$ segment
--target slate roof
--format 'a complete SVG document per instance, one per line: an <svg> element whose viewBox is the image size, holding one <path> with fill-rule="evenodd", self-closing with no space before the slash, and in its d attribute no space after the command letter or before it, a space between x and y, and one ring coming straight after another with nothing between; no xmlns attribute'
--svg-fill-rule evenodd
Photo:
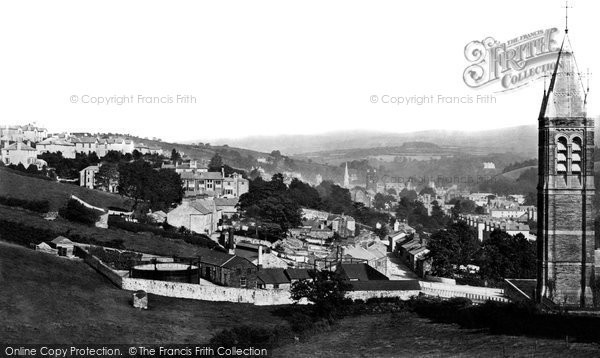
<svg viewBox="0 0 600 358"><path fill-rule="evenodd" d="M234 257L227 261L223 264L221 266L225 268L234 268L240 265L243 265L249 263L253 265L250 261L245 258L235 255L229 255Z"/></svg>
<svg viewBox="0 0 600 358"><path fill-rule="evenodd" d="M73 243L72 241L67 238L62 236L59 236L50 242L56 245L60 244L67 245L72 245Z"/></svg>
<svg viewBox="0 0 600 358"><path fill-rule="evenodd" d="M81 137L77 138L72 138L72 142L77 143L95 143L97 142L97 138L95 137Z"/></svg>
<svg viewBox="0 0 600 358"><path fill-rule="evenodd" d="M216 266L221 266L225 264L229 261L233 259L234 255L218 251L208 249L204 248L199 248L195 251L199 252L196 254L199 256L201 263L208 264Z"/></svg>
<svg viewBox="0 0 600 358"><path fill-rule="evenodd" d="M239 198L214 198L214 201L215 205L220 206L235 206L239 202Z"/></svg>
<svg viewBox="0 0 600 358"><path fill-rule="evenodd" d="M290 280L295 280L310 279L312 278L309 273L309 269L291 268L285 270L287 275Z"/></svg>
<svg viewBox="0 0 600 358"><path fill-rule="evenodd" d="M260 269L257 273L257 278L265 284L279 284L290 283L290 279L286 275L284 269L280 268L269 268L265 269Z"/></svg>
<svg viewBox="0 0 600 358"><path fill-rule="evenodd" d="M348 280L353 281L357 280L359 281L382 280L389 280L386 276L376 270L367 264L363 263L359 263L349 264L341 263L339 269Z"/></svg>
<svg viewBox="0 0 600 358"><path fill-rule="evenodd" d="M21 148L19 149L17 149L18 143L14 143L3 149L8 150L14 150L31 151L35 151L37 150L28 145L24 143L21 143Z"/></svg>

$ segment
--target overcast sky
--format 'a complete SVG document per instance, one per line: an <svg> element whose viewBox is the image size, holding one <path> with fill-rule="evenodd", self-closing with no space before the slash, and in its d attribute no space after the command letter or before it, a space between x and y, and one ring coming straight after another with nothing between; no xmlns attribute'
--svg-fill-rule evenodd
<svg viewBox="0 0 600 358"><path fill-rule="evenodd" d="M339 130L379 130L402 132L430 129L480 130L536 123L544 81L510 92L496 95L496 103L400 105L382 103L383 96L436 96L474 96L492 93L492 89L473 90L463 83L463 72L469 64L464 56L465 44L491 36L501 42L541 29L564 28L564 2L559 0L451 1L281 1L2 1L0 7L0 125L36 122L52 131L124 132L176 141L296 133L313 134ZM570 36L580 68L592 71L589 113L598 114L600 63L598 1L576 0L570 12ZM109 104L81 103L98 97L128 97L131 103ZM173 103L139 103L141 97L172 97ZM177 103L177 94L194 96L196 103ZM373 104L370 96L377 96L378 102Z"/></svg>

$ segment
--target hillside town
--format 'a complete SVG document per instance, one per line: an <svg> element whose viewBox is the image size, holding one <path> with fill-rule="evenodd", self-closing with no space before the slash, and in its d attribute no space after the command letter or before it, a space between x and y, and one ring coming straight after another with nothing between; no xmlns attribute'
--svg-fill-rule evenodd
<svg viewBox="0 0 600 358"><path fill-rule="evenodd" d="M444 2L377 6L322 4L313 10L295 6L273 17L273 4L181 4L176 9L155 5L89 8L88 14L74 16L57 3L36 11L16 4L0 5L0 27L15 34L7 43L7 90L2 93L4 113L0 133L0 357L327 357L600 356L600 169L600 140L595 136L600 118L589 112L591 73L579 67L569 35L569 2L564 3L564 31L533 21L552 11L546 4L518 4L522 11L511 13L512 28L525 18L538 26L503 40L493 32L506 33L506 9L467 8ZM451 60L431 65L440 52L451 54ZM580 47L593 32L593 26L575 42ZM582 53L594 61L598 55L582 46ZM456 68L455 56L468 63ZM418 56L405 56L410 45ZM464 36L476 36L465 46L463 42ZM431 22L446 30L433 32Z"/></svg>
<svg viewBox="0 0 600 358"><path fill-rule="evenodd" d="M180 187L177 194L161 205L142 205L136 201L127 208L111 207L105 210L74 196L75 200L86 208L102 211L94 225L101 228L128 225L151 225L158 230L168 226L191 235L200 235L211 242L212 248L204 248L194 264L198 272L195 280L228 287L289 290L291 283L299 277L308 278L310 270L326 270L340 272L350 281L438 280L455 286L444 288L448 292L464 295L454 278L436 279L435 257L430 254L428 239L441 224L430 225L428 217L443 222L463 223L474 230L476 240L482 243L497 231L535 241L535 232L528 227L536 218L536 206L524 205L524 195L497 195L490 193L471 192L455 184L449 187L437 187L432 179L424 185L409 181L405 183L374 181L375 170L368 170L362 179L359 171L348 169L348 163L343 164L343 176L339 183L328 182L322 175L315 187L302 183L302 173L285 172L272 177L263 171L253 179L248 179L247 172L229 167L216 154L209 163L160 146L148 146L126 136L106 134L74 133L50 133L44 128L30 124L22 126L5 126L0 129L2 149L1 160L4 166L72 185L78 185L86 189L131 196L123 187L124 167L138 161L150 163L154 172L171 172ZM315 194L326 182L333 197L327 200L349 202L331 206L333 210L323 210L311 203L300 205L297 222L283 224L265 215L251 213L258 203L240 203L240 199L252 194L253 183L274 183L279 179L284 190L305 190L304 195ZM76 247L90 248L61 236L53 240L37 244L36 249L73 257ZM57 154L63 161L76 162L76 158L85 158L84 165L74 177L62 177L42 158ZM462 267L469 267L471 274L481 269L469 259L455 264L458 279ZM417 206L410 210L423 210L417 221L411 214L399 216L401 205ZM165 263L177 260L166 252L152 259ZM386 283L372 284L370 291L384 290ZM123 251L117 255L129 254L147 257L148 253ZM135 266L131 266L126 276L134 277ZM117 156L119 164L115 165L110 158ZM264 195L275 195L270 188ZM352 217L355 210L361 218ZM264 156L257 162L267 162ZM56 215L47 216L54 220Z"/></svg>

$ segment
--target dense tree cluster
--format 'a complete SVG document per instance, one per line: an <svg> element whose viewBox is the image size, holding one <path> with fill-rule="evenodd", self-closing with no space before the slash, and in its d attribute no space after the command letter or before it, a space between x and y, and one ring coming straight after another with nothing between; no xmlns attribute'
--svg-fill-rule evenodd
<svg viewBox="0 0 600 358"><path fill-rule="evenodd" d="M535 242L530 242L522 234L510 235L505 232L498 230L493 231L483 242L479 242L474 229L462 222L448 224L446 229L436 232L428 239L427 246L430 251L428 257L432 258L432 274L437 276L453 278L461 278L469 275L460 268L472 264L480 267L479 272L472 275L481 280L496 283L506 278L534 278L536 273L536 249Z"/></svg>
<svg viewBox="0 0 600 358"><path fill-rule="evenodd" d="M396 207L396 219L404 221L419 231L434 232L446 226L449 219L443 212L437 201L433 201L431 213L429 216L426 208L423 203L417 200L412 200L407 197L402 197Z"/></svg>
<svg viewBox="0 0 600 358"><path fill-rule="evenodd" d="M250 182L249 192L242 195L238 204L239 208L245 212L247 216L258 220L261 222L269 223L278 225L281 231L284 232L293 227L301 225L301 207L293 198L290 191L286 185L281 174L275 174L270 181L265 181L260 177Z"/></svg>
<svg viewBox="0 0 600 358"><path fill-rule="evenodd" d="M145 203L153 210L166 210L176 203L180 203L183 197L184 192L182 182L180 177L176 172L166 169L155 170L148 162L141 160L122 163L118 164L118 175L119 179L118 190L119 194L129 197L135 200L135 206L141 203Z"/></svg>

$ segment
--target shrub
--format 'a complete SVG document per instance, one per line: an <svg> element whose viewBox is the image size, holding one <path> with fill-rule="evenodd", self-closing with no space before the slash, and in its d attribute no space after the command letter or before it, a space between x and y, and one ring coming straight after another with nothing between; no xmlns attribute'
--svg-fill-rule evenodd
<svg viewBox="0 0 600 358"><path fill-rule="evenodd" d="M90 246L88 250L91 255L95 256L99 259L106 264L111 266L117 270L129 270L132 266L141 261L142 254L128 251L122 252L115 250L107 250L102 247Z"/></svg>
<svg viewBox="0 0 600 358"><path fill-rule="evenodd" d="M47 213L50 209L50 204L48 200L27 200L9 197L0 196L0 204L13 207L21 207L28 210L34 211L40 213Z"/></svg>
<svg viewBox="0 0 600 358"><path fill-rule="evenodd" d="M280 332L286 331L281 327L272 329L247 325L236 327L229 329L225 329L215 334L210 340L210 344L214 346L245 348L249 347L260 348L270 348L276 345L280 337Z"/></svg>
<svg viewBox="0 0 600 358"><path fill-rule="evenodd" d="M93 225L99 218L100 214L97 210L91 209L88 208L75 199L70 199L65 206L59 210L59 215L64 218L70 221L77 222L89 225Z"/></svg>

